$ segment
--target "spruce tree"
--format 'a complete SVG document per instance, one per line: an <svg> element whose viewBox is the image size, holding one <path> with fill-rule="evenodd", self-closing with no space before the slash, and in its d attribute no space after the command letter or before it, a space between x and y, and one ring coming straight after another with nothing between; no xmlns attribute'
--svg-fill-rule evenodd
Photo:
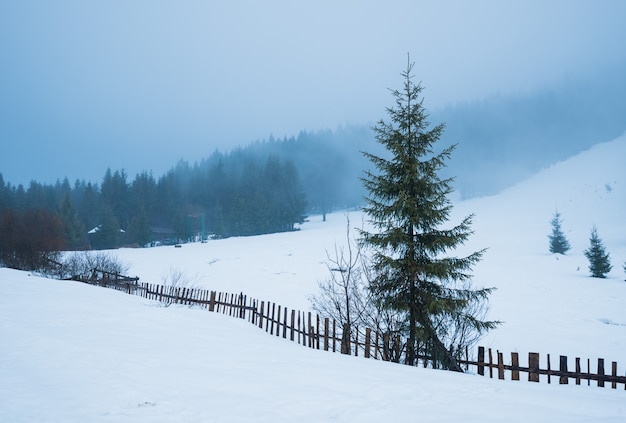
<svg viewBox="0 0 626 423"><path fill-rule="evenodd" d="M609 254L606 252L602 240L598 237L597 229L594 225L591 232L590 247L583 252L589 261L589 268L592 277L605 278L607 273L609 273L612 267Z"/></svg>
<svg viewBox="0 0 626 423"><path fill-rule="evenodd" d="M152 232L148 215L144 209L140 208L138 212L131 220L128 230L128 236L127 241L132 243L136 243L140 246L144 246L150 242L152 237Z"/></svg>
<svg viewBox="0 0 626 423"><path fill-rule="evenodd" d="M66 247L73 249L83 246L85 234L85 229L78 216L78 213L71 199L69 192L66 192L60 204L58 214L63 224L65 233Z"/></svg>
<svg viewBox="0 0 626 423"><path fill-rule="evenodd" d="M562 231L561 226L562 221L560 217L560 212L556 211L551 222L552 228L552 233L548 236L549 240L549 249L551 253L565 254L571 247L567 239Z"/></svg>
<svg viewBox="0 0 626 423"><path fill-rule="evenodd" d="M483 257L484 249L463 257L450 257L445 255L447 251L463 244L471 234L472 215L467 216L455 227L441 228L448 220L452 206L448 197L452 190L452 179L442 179L438 174L451 154L455 145L436 152L433 147L441 135L445 125L440 124L431 128L420 96L422 86L413 82L412 65L409 61L403 74L404 85L402 90L391 90L396 106L386 109L391 122L379 121L374 129L377 141L385 147L390 157L386 158L365 152L365 156L371 161L377 172L368 171L362 180L368 193L364 210L376 231L361 231L361 241L373 250L371 267L376 277L370 283L370 288L380 307L405 313L408 325L405 364L415 365L420 352L431 357L433 366L462 371L451 350L445 343L460 324L471 326L481 333L497 326L498 322L482 321L469 311L470 307L486 300L492 289L471 289L469 270Z"/></svg>

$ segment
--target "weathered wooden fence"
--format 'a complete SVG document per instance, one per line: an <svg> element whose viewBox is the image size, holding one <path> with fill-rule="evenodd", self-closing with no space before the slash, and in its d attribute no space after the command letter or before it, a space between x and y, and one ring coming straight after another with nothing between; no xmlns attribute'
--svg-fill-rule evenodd
<svg viewBox="0 0 626 423"><path fill-rule="evenodd" d="M379 333L369 328L359 328L341 327L334 319L322 318L317 314L287 308L273 303L250 298L242 293L235 294L178 286L159 285L139 282L137 278L132 278L113 273L94 270L89 277L83 277L79 279L83 282L116 289L169 305L177 304L201 307L211 311L246 320L272 335L290 340L306 347L375 359L400 362L402 343L399 337ZM491 348L486 350L481 346L475 359L469 359L469 352L465 350L465 358L458 362L468 370L470 365L476 368L478 375L485 376L486 369L490 378L494 378L494 370L498 379L505 379L506 372L510 372L510 380L520 381L520 373L528 373L528 381L539 382L542 374L549 384L553 377L557 377L560 384L568 384L572 378L578 386L585 380L589 386L594 380L599 387L603 387L609 382L614 390L618 384L623 384L626 391L626 376L619 376L617 362L612 361L610 375L605 372L604 359L598 358L596 373L592 373L590 360L586 359L586 371L583 370L581 359L576 356L572 372L567 356L559 356L558 369L553 369L550 354L546 356L546 368L540 368L540 353L528 353L528 367L520 366L519 355L516 351L512 353L510 362L504 363L504 354L499 351L493 352ZM425 364L430 357L420 356Z"/></svg>
<svg viewBox="0 0 626 423"><path fill-rule="evenodd" d="M586 359L586 367L579 356L575 357L572 368L567 356L559 355L558 368L553 368L550 354L546 354L545 368L540 367L540 354L533 352L528 353L528 367L520 366L519 353L511 352L511 359L509 363L504 363L504 353L496 351L496 359L491 348L487 349L487 356L485 356L485 348L481 346L478 350L478 360L467 363L476 366L479 375L485 375L485 368L489 373L489 377L493 379L496 370L498 379L505 380L505 372L510 372L510 380L520 381L520 373L527 373L529 382L540 382L540 375L544 375L547 383L551 383L553 377L558 378L559 384L568 384L570 379L574 379L576 385L580 385L582 381L587 381L587 386L593 381L597 382L597 386L604 387L606 383L610 383L613 389L617 389L617 384L623 384L626 391L626 376L618 376L618 365L614 360L611 364L611 373L607 374L605 370L605 362L604 358L598 358L595 374L592 370L591 359Z"/></svg>
<svg viewBox="0 0 626 423"><path fill-rule="evenodd" d="M139 277L130 277L122 275L118 272L112 272L96 269L92 269L90 273L86 275L77 275L72 277L71 280L74 280L127 292L129 294L136 294L139 287Z"/></svg>

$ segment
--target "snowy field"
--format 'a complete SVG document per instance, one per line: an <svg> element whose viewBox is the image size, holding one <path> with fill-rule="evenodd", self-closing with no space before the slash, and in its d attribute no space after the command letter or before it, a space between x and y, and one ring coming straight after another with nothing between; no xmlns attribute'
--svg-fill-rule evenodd
<svg viewBox="0 0 626 423"><path fill-rule="evenodd" d="M14 270L0 269L0 422L199 422L444 421L449 422L532 421L626 422L626 391L584 386L490 380L483 377L409 367L309 349L269 335L246 322L197 309L161 306L145 299L82 284L44 279ZM621 376L626 373L626 279L622 266L626 259L626 166L626 135L556 165L496 196L456 203L451 222L457 224L462 216L475 212L474 236L459 254L487 247L485 258L474 270L476 284L498 288L491 298L490 317L505 322L485 337L479 344L508 353L518 351L523 365L529 351L542 353L542 368L547 352L555 359L561 355L618 362ZM346 242L346 213L336 212L325 221L314 215L297 232L186 244L181 248L124 249L111 251L130 266L129 275L141 277L141 281L162 284L172 273L183 272L188 286L240 293L300 310L310 310L309 295L316 293L317 281L327 277L326 252ZM590 278L583 250L588 247L591 228L595 224L612 260L613 268L607 279ZM556 209L562 214L564 231L573 247L565 257L548 253L549 224ZM360 227L364 217L357 211L349 211L351 227Z"/></svg>

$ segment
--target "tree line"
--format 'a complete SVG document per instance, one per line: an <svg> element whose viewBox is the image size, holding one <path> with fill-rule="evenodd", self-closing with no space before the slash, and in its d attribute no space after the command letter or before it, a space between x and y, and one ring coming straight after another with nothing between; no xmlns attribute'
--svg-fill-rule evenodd
<svg viewBox="0 0 626 423"><path fill-rule="evenodd" d="M78 180L73 185L66 179L50 185L32 181L27 188L11 185L0 175L0 250L6 253L1 258L3 262L28 268L35 265L27 261L10 259L17 251L27 251L18 244L38 244L28 248L41 248L48 251L90 249L104 249L133 244L143 246L164 238L177 242L199 236L227 237L251 235L294 230L296 225L304 221L306 209L306 197L298 171L292 162L270 154L263 159L243 150L228 154L214 153L209 160L192 165L182 161L158 179L148 172L142 172L131 180L124 170L107 170L100 184ZM45 243L46 238L54 241Z"/></svg>

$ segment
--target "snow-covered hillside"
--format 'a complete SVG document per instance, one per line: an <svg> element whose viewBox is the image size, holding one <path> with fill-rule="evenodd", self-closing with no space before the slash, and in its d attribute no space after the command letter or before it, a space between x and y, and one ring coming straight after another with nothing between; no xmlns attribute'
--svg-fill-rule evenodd
<svg viewBox="0 0 626 423"><path fill-rule="evenodd" d="M591 149L548 169L494 197L476 199L458 204L457 213L476 212L472 246L489 248L484 260L475 270L476 280L499 289L492 296L492 317L507 322L483 340L485 344L506 351L530 351L592 358L601 357L626 363L626 285L623 264L626 260L626 167L622 164L626 154L626 135L614 141L597 145ZM597 228L611 257L613 268L607 279L590 278L588 269L589 263L583 252L589 245L589 238L593 224ZM551 231L550 220L557 209L564 218L563 229L573 248L565 256L549 254L547 237Z"/></svg>
<svg viewBox="0 0 626 423"><path fill-rule="evenodd" d="M396 365L312 350L266 334L246 322L196 309L160 306L145 299L83 284L50 280L7 269L0 269L0 421L112 421L119 422L158 421L393 421L407 418L428 421L626 421L625 391L570 385L565 386L504 381ZM554 166L496 196L456 203L451 224L470 213L475 213L473 238L458 254L487 247L485 258L475 269L475 283L499 288L492 296L490 316L505 323L482 340L482 344L504 352L536 353L618 361L620 375L626 372L626 283L622 265L626 259L626 228L623 213L626 203L626 135ZM129 273L146 282L161 283L173 273L183 272L188 284L220 291L239 292L302 310L310 309L307 296L316 292L317 281L327 276L326 251L346 242L346 213L332 213L326 222L314 215L297 232L187 244L181 248L125 249L112 251L131 266ZM583 252L595 223L615 266L607 279L590 278ZM557 209L564 219L563 228L573 248L565 257L548 253L549 222ZM350 211L350 226L361 226L364 217L358 211Z"/></svg>
<svg viewBox="0 0 626 423"><path fill-rule="evenodd" d="M70 282L41 279L22 272L0 269L1 292L0 305L0 422L289 422L373 422L406 420L463 422L552 422L556 421L621 422L626 418L625 391L573 385L564 386L493 380L477 376L423 369L308 349L292 342L271 336L245 321L202 310L174 306L162 307L150 301L111 290Z"/></svg>
<svg viewBox="0 0 626 423"><path fill-rule="evenodd" d="M612 360L619 360L626 350L626 283L622 265L626 260L626 167L623 162L626 152L626 135L611 142L596 145L591 149L545 170L526 181L495 196L473 199L455 204L450 224L457 224L463 216L474 213L474 236L457 254L488 248L483 260L475 269L475 284L499 288L492 296L490 318L505 321L503 325L484 340L484 344L506 352L527 351ZM326 252L345 244L347 216L353 228L365 224L363 215L357 211L331 213L323 223L321 216L311 216L299 232L213 241L203 244L187 244L178 250L172 247L120 250L113 252L131 266L129 274L140 276L142 281L160 283L174 271L183 271L191 285L225 292L242 292L259 299L272 301L290 308L308 310L311 304L306 298L317 291L317 282L328 276ZM590 278L583 250L588 247L591 228L595 224L612 258L613 268L607 279ZM563 229L573 248L565 256L549 254L548 237L551 231L550 220L557 209L564 218Z"/></svg>

